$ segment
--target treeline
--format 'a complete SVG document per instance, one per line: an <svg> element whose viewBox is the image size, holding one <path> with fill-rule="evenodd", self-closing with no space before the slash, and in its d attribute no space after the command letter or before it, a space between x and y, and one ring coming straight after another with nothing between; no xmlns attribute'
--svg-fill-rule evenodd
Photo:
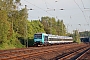
<svg viewBox="0 0 90 60"><path fill-rule="evenodd" d="M66 27L63 21L64 20L58 20L60 19L56 20L54 17L50 17L46 16L47 17L42 17L41 20L42 25L43 24L45 32L48 34L52 34L56 35L65 36L66 34Z"/></svg>
<svg viewBox="0 0 90 60"><path fill-rule="evenodd" d="M67 35L66 28L64 23L63 20L57 20L53 17L52 17L44 16L46 17L41 17L41 20L30 20L32 21L28 20L28 24L27 28L28 26L27 32L28 30L28 37L33 38L33 35L36 33L43 33L52 34L56 35L65 36Z"/></svg>

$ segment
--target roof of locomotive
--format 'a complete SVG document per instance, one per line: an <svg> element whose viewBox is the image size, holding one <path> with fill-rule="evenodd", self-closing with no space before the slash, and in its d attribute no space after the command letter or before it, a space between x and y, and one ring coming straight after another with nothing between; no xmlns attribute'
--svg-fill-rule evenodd
<svg viewBox="0 0 90 60"><path fill-rule="evenodd" d="M43 35L48 36L48 34L44 33L34 33L37 34L45 34Z"/></svg>

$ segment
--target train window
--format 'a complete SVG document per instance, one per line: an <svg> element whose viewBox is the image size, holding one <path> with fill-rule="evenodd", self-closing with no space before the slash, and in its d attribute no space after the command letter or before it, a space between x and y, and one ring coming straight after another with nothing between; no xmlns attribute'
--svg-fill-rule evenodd
<svg viewBox="0 0 90 60"><path fill-rule="evenodd" d="M53 38L49 38L49 41L72 41L74 39L61 39Z"/></svg>
<svg viewBox="0 0 90 60"><path fill-rule="evenodd" d="M42 34L35 34L34 37L35 39L39 39L37 38L42 39Z"/></svg>
<svg viewBox="0 0 90 60"><path fill-rule="evenodd" d="M53 38L49 38L49 41L60 41L62 39Z"/></svg>

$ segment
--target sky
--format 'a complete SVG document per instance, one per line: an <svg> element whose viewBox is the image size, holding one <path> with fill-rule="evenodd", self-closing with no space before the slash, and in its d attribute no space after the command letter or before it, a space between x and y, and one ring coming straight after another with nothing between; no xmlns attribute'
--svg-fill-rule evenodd
<svg viewBox="0 0 90 60"><path fill-rule="evenodd" d="M86 31L90 31L90 0L21 0L21 4L22 4L21 8L22 8L26 7L24 6L27 5L27 9L34 9L32 10L28 10L28 20L37 20L41 19L41 17L45 16L54 17L57 21L59 19L64 21L65 26L66 24L67 32L72 33L74 29L75 30L78 30L79 32ZM64 10L61 10L62 9Z"/></svg>

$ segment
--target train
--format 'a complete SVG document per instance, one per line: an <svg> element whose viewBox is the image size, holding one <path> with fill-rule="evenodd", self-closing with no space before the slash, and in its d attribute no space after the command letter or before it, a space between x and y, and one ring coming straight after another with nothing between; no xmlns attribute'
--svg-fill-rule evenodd
<svg viewBox="0 0 90 60"><path fill-rule="evenodd" d="M72 43L73 42L73 38L68 36L61 36L49 34L43 33L35 33L34 36L34 46L43 45L50 45L55 44L68 43Z"/></svg>

